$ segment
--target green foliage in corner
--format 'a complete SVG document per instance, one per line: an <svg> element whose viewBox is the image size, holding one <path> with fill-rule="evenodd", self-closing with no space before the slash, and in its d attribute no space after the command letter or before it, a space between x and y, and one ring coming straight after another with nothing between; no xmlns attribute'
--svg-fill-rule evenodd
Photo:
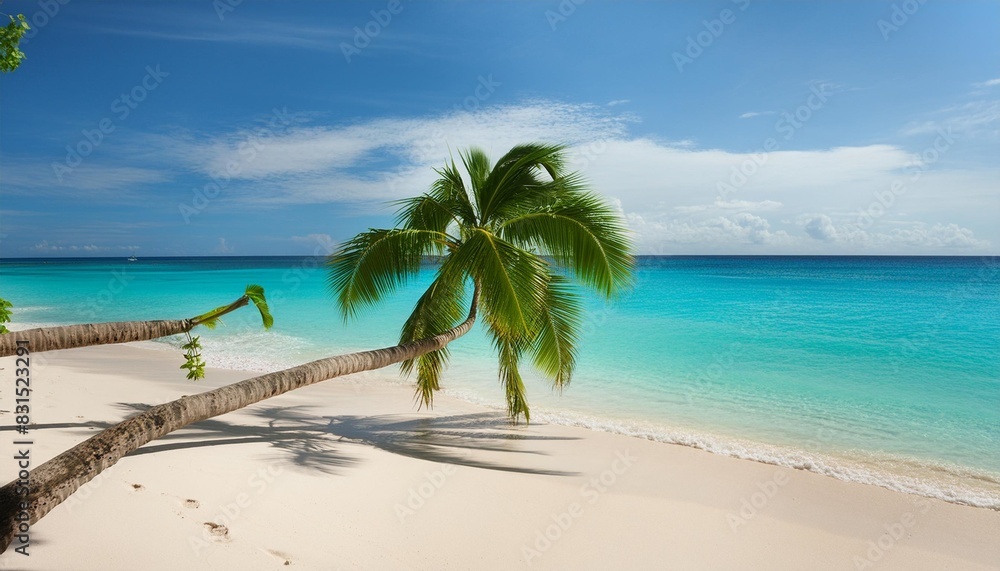
<svg viewBox="0 0 1000 571"><path fill-rule="evenodd" d="M27 30L30 29L28 24L23 15L19 14L16 18L9 15L10 21L5 27L0 28L0 72L11 72L18 68L25 55L18 47L22 37Z"/></svg>
<svg viewBox="0 0 1000 571"><path fill-rule="evenodd" d="M8 333L10 331L2 324L10 322L11 318L11 313L10 309L14 306L12 303L4 299L0 298L0 334Z"/></svg>

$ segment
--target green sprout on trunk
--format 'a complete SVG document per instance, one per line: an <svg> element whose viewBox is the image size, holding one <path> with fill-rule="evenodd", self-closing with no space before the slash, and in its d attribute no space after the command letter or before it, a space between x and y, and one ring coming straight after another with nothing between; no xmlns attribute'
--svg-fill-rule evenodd
<svg viewBox="0 0 1000 571"><path fill-rule="evenodd" d="M192 337L189 332L184 332L189 342L181 346L185 351L186 362L179 367L188 370L187 378L191 380L198 380L205 377L205 368L206 364L201 355L202 348L199 335Z"/></svg>
<svg viewBox="0 0 1000 571"><path fill-rule="evenodd" d="M252 302L259 311L265 330L270 329L274 321L266 301L263 287L256 284L251 284L246 287L245 294L233 303L220 307L193 318L191 327L202 325L213 330L221 321L222 316ZM191 380L198 380L205 378L205 368L206 364L202 357L201 350L200 337L190 335L190 331L185 331L188 342L181 347L185 350L185 363L179 367L188 370L187 378Z"/></svg>
<svg viewBox="0 0 1000 571"><path fill-rule="evenodd" d="M0 334L4 334L10 332L4 324L10 322L11 318L11 313L10 309L14 306L12 303L4 299L0 298Z"/></svg>

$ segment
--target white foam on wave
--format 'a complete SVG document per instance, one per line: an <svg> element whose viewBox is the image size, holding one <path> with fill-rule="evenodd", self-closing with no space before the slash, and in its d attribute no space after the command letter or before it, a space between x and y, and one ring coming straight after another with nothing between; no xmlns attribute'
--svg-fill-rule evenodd
<svg viewBox="0 0 1000 571"><path fill-rule="evenodd" d="M210 336L201 336L202 356L208 367L214 368L265 373L292 367L303 363L302 354L310 348L309 343L298 337L271 331L245 330ZM183 351L180 347L186 342L186 338L180 334L155 340L144 344L148 347L162 350Z"/></svg>
<svg viewBox="0 0 1000 571"><path fill-rule="evenodd" d="M18 312L47 311L57 309L53 306L34 305L36 306L14 306L10 309L16 314Z"/></svg>
<svg viewBox="0 0 1000 571"><path fill-rule="evenodd" d="M572 426L694 448L720 455L813 472L846 481L878 486L895 491L943 500L947 502L1000 511L1000 475L952 464L926 462L904 457L866 452L857 452L842 456L818 453L705 432L671 427L640 421L596 417L573 412L547 409L535 409L531 419L559 425ZM461 400L500 411L506 410L502 404L465 390L444 389L445 393Z"/></svg>
<svg viewBox="0 0 1000 571"><path fill-rule="evenodd" d="M25 322L14 321L4 324L10 331L19 331L47 327L55 327L59 326L70 325L66 323L56 323L34 322Z"/></svg>

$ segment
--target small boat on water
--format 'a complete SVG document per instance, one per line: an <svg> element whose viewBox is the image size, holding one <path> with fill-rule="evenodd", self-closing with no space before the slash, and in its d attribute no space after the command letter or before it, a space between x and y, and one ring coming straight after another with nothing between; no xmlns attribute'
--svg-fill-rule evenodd
<svg viewBox="0 0 1000 571"><path fill-rule="evenodd" d="M137 261L137 257L134 255L133 255L126 259L130 262L134 262Z"/></svg>

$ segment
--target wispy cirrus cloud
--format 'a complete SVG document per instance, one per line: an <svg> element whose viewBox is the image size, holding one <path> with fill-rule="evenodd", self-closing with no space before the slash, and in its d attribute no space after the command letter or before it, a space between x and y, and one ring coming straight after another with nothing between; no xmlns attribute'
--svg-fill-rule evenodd
<svg viewBox="0 0 1000 571"><path fill-rule="evenodd" d="M0 164L4 164L4 192L12 194L29 193L47 195L62 195L69 189L87 191L92 198L104 196L121 198L123 194L147 185L169 181L171 176L168 170L149 165L135 166L123 164L110 164L99 162L95 159L84 161L69 172L57 177L53 172L53 163L38 159L5 155L0 158ZM65 165L57 163L60 167Z"/></svg>
<svg viewBox="0 0 1000 571"><path fill-rule="evenodd" d="M266 46L280 46L323 51L340 51L339 43L352 40L354 32L346 28L306 26L276 22L256 22L250 21L238 26L219 26L211 27L200 25L185 27L172 31L147 27L123 27L107 25L87 26L87 30L100 34L117 35L169 41L246 44Z"/></svg>
<svg viewBox="0 0 1000 571"><path fill-rule="evenodd" d="M1000 99L996 99L995 90L989 89L1000 85L1000 78L971 84L976 90L969 94L967 102L951 105L925 113L923 118L912 121L903 127L900 133L904 136L918 136L943 130L953 131L961 136L981 137L983 136L996 137L1000 136Z"/></svg>
<svg viewBox="0 0 1000 571"><path fill-rule="evenodd" d="M289 48L340 53L344 42L350 44L358 33L355 28L363 28L370 19L370 14L353 24L317 25L312 21L294 20L277 13L274 18L262 19L239 13L237 8L233 14L221 21L211 9L209 3L206 10L191 11L173 7L167 8L143 5L140 10L96 5L90 12L100 15L99 23L87 22L74 22L70 25L97 34L123 36L173 42L194 42ZM379 28L379 40L366 47L377 50L398 50L437 40L430 37L401 33L393 27Z"/></svg>
<svg viewBox="0 0 1000 571"><path fill-rule="evenodd" d="M962 136L1000 136L1000 100L978 100L959 105L950 106L932 113L928 119L911 123L903 128L902 134L906 136L924 135L941 130L950 130Z"/></svg>

